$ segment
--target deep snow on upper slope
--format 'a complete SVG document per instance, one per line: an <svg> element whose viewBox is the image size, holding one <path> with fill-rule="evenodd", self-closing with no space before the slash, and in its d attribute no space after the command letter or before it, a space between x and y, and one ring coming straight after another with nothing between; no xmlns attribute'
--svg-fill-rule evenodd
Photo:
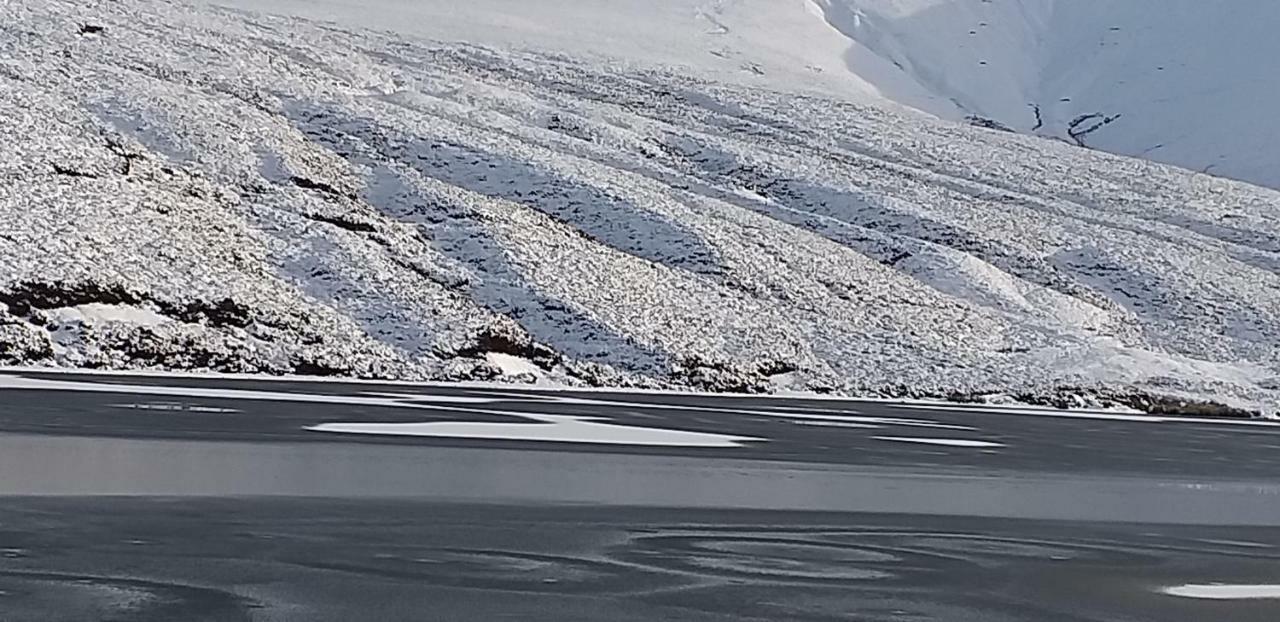
<svg viewBox="0 0 1280 622"><path fill-rule="evenodd" d="M1134 155L1280 188L1280 73L1274 64L1280 56L1280 3L1270 0L871 0L816 0L834 27L893 64L941 99L929 111L945 116L977 115L998 121L1016 130L1062 138L1111 152ZM1084 134L1107 118L1115 121Z"/></svg>
<svg viewBox="0 0 1280 622"><path fill-rule="evenodd" d="M342 374L405 378L478 378L515 368L511 356L529 360L542 374L569 382L750 390L779 386L857 393L1015 392L1038 397L1077 387L1196 396L1269 409L1280 402L1280 192L1023 136L973 128L830 98L789 94L562 56L420 41L285 18L255 16L155 0L0 2L0 363Z"/></svg>
<svg viewBox="0 0 1280 622"><path fill-rule="evenodd" d="M521 0L211 0L248 9L279 11L449 40L612 56L641 62L680 65L722 79L789 90L817 90L859 100L877 95L955 121L976 115L1009 128L1280 188L1280 79L1274 65L1280 54L1280 1L1257 0Z"/></svg>
<svg viewBox="0 0 1280 622"><path fill-rule="evenodd" d="M435 40L567 54L577 58L594 57L602 61L630 62L640 67L667 66L723 81L788 90L819 91L861 100L877 99L877 86L848 71L844 56L850 45L847 37L824 21L822 10L809 0L470 0L462 4L453 0L196 0L208 4L284 14L334 22L346 26L385 30ZM896 83L895 97L917 97L922 108L934 97L908 77L896 78L897 69L888 61L878 61L882 70L871 78ZM862 64L868 73L877 59L868 55Z"/></svg>

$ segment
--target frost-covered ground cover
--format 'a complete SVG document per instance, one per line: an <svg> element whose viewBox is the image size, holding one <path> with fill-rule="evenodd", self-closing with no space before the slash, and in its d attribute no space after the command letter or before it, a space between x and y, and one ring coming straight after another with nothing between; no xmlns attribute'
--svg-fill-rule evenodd
<svg viewBox="0 0 1280 622"><path fill-rule="evenodd" d="M777 388L879 395L958 396L999 393L1034 401L1114 400L1133 405L1173 395L1269 411L1280 401L1280 192L1036 138L948 123L846 99L782 92L560 54L504 51L154 0L53 2L0 2L0 364L347 375L379 378L544 380L593 385L756 391Z"/></svg>

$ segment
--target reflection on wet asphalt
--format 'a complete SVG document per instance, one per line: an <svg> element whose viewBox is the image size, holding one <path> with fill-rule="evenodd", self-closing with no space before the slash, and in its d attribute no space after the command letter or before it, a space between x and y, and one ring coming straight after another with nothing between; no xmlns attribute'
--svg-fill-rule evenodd
<svg viewBox="0 0 1280 622"><path fill-rule="evenodd" d="M0 621L602 620L1123 621L1280 620L1280 599L1193 597L1218 583L1245 587L1219 593L1263 594L1280 579L1280 427L1266 425L1172 422L1107 415L1074 418L864 402L633 394L539 394L502 390L0 373ZM315 432L323 425L395 431L395 435ZM581 442L547 442L581 432Z"/></svg>
<svg viewBox="0 0 1280 622"><path fill-rule="evenodd" d="M1214 528L943 517L672 509L611 509L295 499L31 499L7 500L0 512L0 537L8 548L0 572L5 621L100 620L464 620L523 619L564 620L1063 620L1275 620L1275 601L1220 603L1182 599L1158 593L1162 585L1226 578L1248 582L1273 577L1280 558L1280 529Z"/></svg>

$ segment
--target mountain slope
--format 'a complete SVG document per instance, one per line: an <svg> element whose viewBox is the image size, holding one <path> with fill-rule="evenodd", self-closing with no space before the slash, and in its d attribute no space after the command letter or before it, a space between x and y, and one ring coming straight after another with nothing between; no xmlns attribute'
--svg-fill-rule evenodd
<svg viewBox="0 0 1280 622"><path fill-rule="evenodd" d="M1168 0L1157 3L1107 0L815 0L829 23L854 41L887 60L939 98L924 108L945 117L980 115L1021 131L1066 139L1116 153L1134 155L1277 187L1280 183L1280 149L1273 138L1280 135L1280 116L1274 113L1280 94L1272 60L1280 56L1280 41L1273 32L1280 19L1280 4L1264 0ZM860 72L859 60L851 57L851 71Z"/></svg>
<svg viewBox="0 0 1280 622"><path fill-rule="evenodd" d="M1272 112L1280 101L1280 80L1274 79L1273 59L1280 58L1280 41L1271 32L1280 21L1280 4L1269 0L1163 0L1157 4L1135 0L509 0L471 0L463 6L451 0L208 0L249 9L277 11L438 39L604 56L648 64L674 65L716 79L786 90L825 93L860 102L882 97L954 121L976 116L998 126L1280 188L1280 116Z"/></svg>
<svg viewBox="0 0 1280 622"><path fill-rule="evenodd" d="M491 378L516 356L550 377L576 383L754 390L783 387L851 393L938 395L1001 392L1045 400L1061 394L1179 395L1272 409L1280 393L1280 192L1024 136L987 131L826 97L800 96L555 55L498 51L151 0L71 2L0 4L0 357L10 363L432 378Z"/></svg>

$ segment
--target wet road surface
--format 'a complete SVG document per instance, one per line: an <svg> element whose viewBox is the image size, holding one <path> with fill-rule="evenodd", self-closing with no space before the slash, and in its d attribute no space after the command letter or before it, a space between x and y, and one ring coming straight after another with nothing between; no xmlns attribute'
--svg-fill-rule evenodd
<svg viewBox="0 0 1280 622"><path fill-rule="evenodd" d="M1280 578L1280 426L1092 414L1068 417L1035 411L807 399L530 391L502 389L0 372L0 620L858 620L1269 621L1280 619L1280 598L1265 597ZM1251 587L1234 593L1216 583Z"/></svg>

